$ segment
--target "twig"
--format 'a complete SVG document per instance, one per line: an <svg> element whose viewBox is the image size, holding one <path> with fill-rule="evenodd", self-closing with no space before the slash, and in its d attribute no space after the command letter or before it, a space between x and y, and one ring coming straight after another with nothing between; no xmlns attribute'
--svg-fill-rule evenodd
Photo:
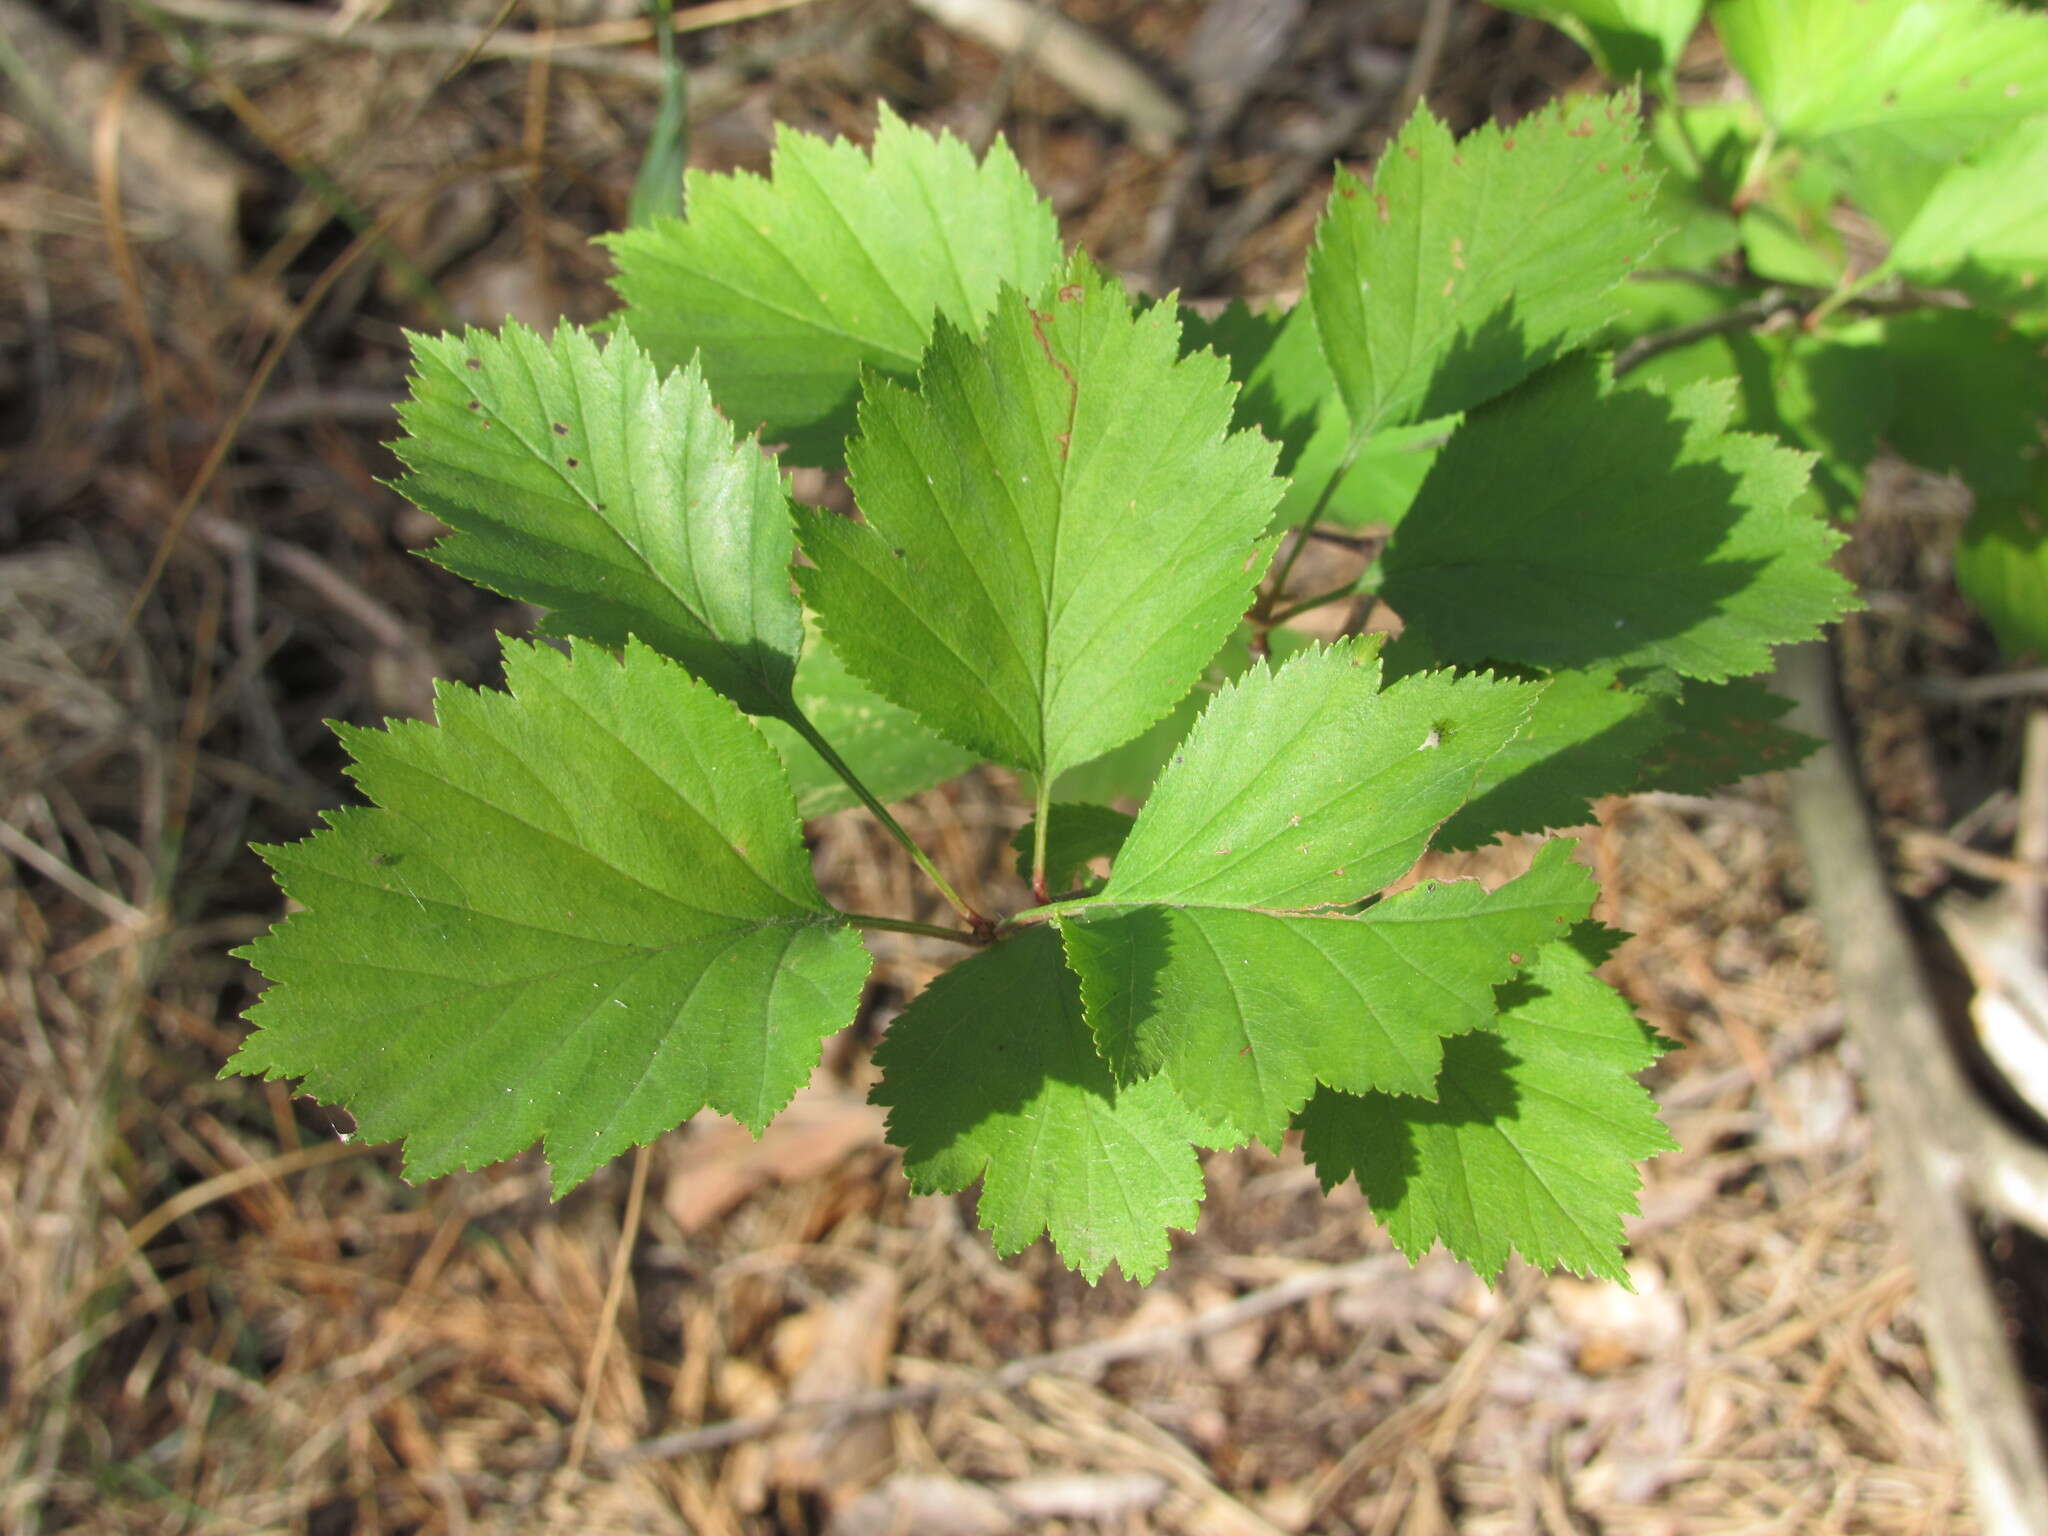
<svg viewBox="0 0 2048 1536"><path fill-rule="evenodd" d="M775 1411L662 1435L596 1458L596 1464L609 1468L712 1451L777 1434L788 1429L818 1421L842 1424L913 1408L954 1396L1014 1391L1041 1376L1086 1374L1118 1362L1165 1352L1316 1297L1373 1283L1407 1265L1398 1255L1379 1255L1342 1266L1303 1272L1193 1316L1183 1323L1076 1345L1016 1360L994 1371L859 1393L815 1403L793 1403Z"/></svg>
<svg viewBox="0 0 2048 1536"><path fill-rule="evenodd" d="M226 554L252 553L313 589L336 609L356 623L383 649L415 654L428 648L421 635L387 606L377 600L312 551L275 538L262 536L207 513L192 515L191 531Z"/></svg>
<svg viewBox="0 0 2048 1536"><path fill-rule="evenodd" d="M158 919L96 885L55 854L51 853L7 822L0 820L0 850L37 871L73 896L89 905L114 922L138 932L152 932L158 925Z"/></svg>
<svg viewBox="0 0 2048 1536"><path fill-rule="evenodd" d="M1801 310L1799 298L1786 289L1773 287L1751 301L1709 318L1638 338L1616 353L1613 365L1614 377L1619 378L1658 355L1716 335L1758 327L1780 314Z"/></svg>

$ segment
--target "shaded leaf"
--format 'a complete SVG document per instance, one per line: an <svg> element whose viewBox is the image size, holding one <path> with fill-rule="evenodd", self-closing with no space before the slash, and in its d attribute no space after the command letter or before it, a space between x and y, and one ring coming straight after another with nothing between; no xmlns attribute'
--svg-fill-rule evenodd
<svg viewBox="0 0 2048 1536"><path fill-rule="evenodd" d="M1060 923L1098 1047L1123 1081L1162 1075L1200 1115L1276 1147L1292 1116L1321 1084L1433 1097L1446 1037L1485 1027L1494 1015L1494 987L1511 976L1522 959L1587 915L1596 890L1589 876L1569 859L1571 844L1545 847L1530 873L1489 894L1475 881L1429 883L1379 902L1359 916L1119 901L1114 880L1099 902L1067 910Z"/></svg>
<svg viewBox="0 0 2048 1536"><path fill-rule="evenodd" d="M1634 1074L1654 1062L1661 1046L1620 999L1593 975L1590 961L1569 942L1545 945L1522 981L1503 988L1502 1012L1493 1028L1447 1041L1436 1101L1379 1093L1357 1096L1323 1088L1300 1117L1304 1153L1327 1189L1354 1177L1400 1249L1414 1259L1438 1242L1489 1280L1501 1271L1511 1249L1538 1266L1558 1266L1624 1283L1622 1216L1636 1211L1637 1161L1674 1146Z"/></svg>
<svg viewBox="0 0 2048 1536"><path fill-rule="evenodd" d="M1807 478L1803 458L1760 436L1726 431L1734 400L1733 384L1697 384L1672 394L1612 384L1602 361L1580 357L1552 367L1506 397L1474 412L1446 447L1384 557L1384 596L1437 657L1462 665L1507 662L1550 669L1661 667L1710 680L1767 670L1773 645L1811 637L1854 602L1849 583L1823 564L1841 538L1796 499Z"/></svg>
<svg viewBox="0 0 2048 1536"><path fill-rule="evenodd" d="M1169 1228L1192 1229L1204 1187L1195 1147L1213 1138L1162 1078L1119 1088L1093 1050L1075 979L1063 962L1057 934L1041 926L984 950L940 976L893 1022L874 1059L884 1074L871 1098L889 1107L888 1139L904 1150L906 1172L918 1192L958 1192L981 1178L980 1218L1000 1253L1015 1253L1048 1231L1063 1260L1095 1282L1112 1263L1134 1280L1147 1280L1167 1262Z"/></svg>
<svg viewBox="0 0 2048 1536"><path fill-rule="evenodd" d="M972 753L928 730L909 712L878 694L849 672L823 637L810 633L794 678L796 704L866 786L885 804L912 796L965 772L980 760ZM789 773L799 813L805 819L845 809L859 803L855 794L794 729L775 719L756 721Z"/></svg>
<svg viewBox="0 0 2048 1536"><path fill-rule="evenodd" d="M1087 867L1095 858L1115 858L1134 823L1133 817L1100 804L1084 803L1054 803L1049 810L1046 872L1050 891L1066 891L1087 874ZM1031 879L1036 830L1035 820L1020 828L1009 844L1017 854L1016 870L1021 879Z"/></svg>
<svg viewBox="0 0 2048 1536"><path fill-rule="evenodd" d="M1653 80L1669 79L1705 8L1705 0L1495 0L1505 8L1536 16L1559 26L1583 46L1611 79L1625 82L1640 76Z"/></svg>
<svg viewBox="0 0 2048 1536"><path fill-rule="evenodd" d="M1957 586L1989 622L2001 648L2012 658L2037 660L2048 655L2048 468L2038 456L2032 463L2034 482L2030 496L1993 495L1979 499L1954 555Z"/></svg>

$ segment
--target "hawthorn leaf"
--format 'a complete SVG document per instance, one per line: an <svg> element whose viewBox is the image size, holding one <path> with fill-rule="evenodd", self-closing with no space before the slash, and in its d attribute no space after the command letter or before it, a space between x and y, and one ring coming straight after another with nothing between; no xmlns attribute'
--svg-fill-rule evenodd
<svg viewBox="0 0 2048 1536"><path fill-rule="evenodd" d="M1742 677L1718 684L1682 679L1667 671L1619 673L1615 671L1559 672L1547 678L1526 727L1484 766L1472 797L1438 832L1431 845L1444 852L1478 848L1504 835L1549 832L1584 825L1596 819L1593 803L1604 796L1653 790L1701 796L1749 775L1793 766L1815 748L1813 740L1778 723L1791 703L1760 682Z"/></svg>
<svg viewBox="0 0 2048 1536"><path fill-rule="evenodd" d="M262 849L287 895L304 907L240 953L272 981L248 1017L256 1027L224 1071L303 1079L306 1093L348 1109L368 1141L405 1140L408 1177L428 1177L505 1158L542 1139L558 1197L628 1146L646 1143L707 1106L760 1131L810 1076L826 1038L852 1020L870 964L859 937L818 894L781 769L756 729L730 704L649 647L629 639L621 659L581 641L566 656L542 645L506 644L506 692L439 686L437 722L338 729L370 805L327 813L327 827L298 844Z"/></svg>
<svg viewBox="0 0 2048 1536"><path fill-rule="evenodd" d="M2038 305L2048 300L2048 114L2022 124L1943 176L1895 244L1883 268L1916 284L1959 288L1980 302L1996 306Z"/></svg>
<svg viewBox="0 0 2048 1536"><path fill-rule="evenodd" d="M1824 149L1853 172L1859 201L1888 229L1899 232L1950 165L2023 119L2048 111L2048 17L1981 0L1722 0L1713 15L1731 63L1746 77L1772 126L1791 142Z"/></svg>
<svg viewBox="0 0 2048 1536"><path fill-rule="evenodd" d="M1496 0L1502 7L1553 22L1583 46L1609 78L1624 81L1640 76L1652 80L1669 80L1705 9L1705 0Z"/></svg>
<svg viewBox="0 0 2048 1536"><path fill-rule="evenodd" d="M1096 858L1115 858L1135 822L1133 817L1097 803L1054 803L1049 809L1047 828L1047 877L1050 890L1065 891L1088 874L1087 866ZM1019 829L1010 842L1017 855L1016 873L1027 882L1031 877L1035 849L1036 821Z"/></svg>
<svg viewBox="0 0 2048 1536"><path fill-rule="evenodd" d="M862 369L911 374L930 340L935 312L959 329L976 333L1004 284L1033 294L1059 270L1062 258L1055 218L1002 139L978 162L960 140L911 128L883 105L871 151L779 126L770 177L690 171L686 178L687 221L666 219L608 236L626 325L665 368L699 354L714 396L737 423L787 445L789 462L834 467L840 463Z"/></svg>
<svg viewBox="0 0 2048 1536"><path fill-rule="evenodd" d="M1062 1259L1095 1283L1112 1263L1141 1283L1156 1274L1169 1258L1168 1228L1193 1229L1204 1186L1196 1148L1216 1139L1162 1078L1118 1087L1093 1049L1075 978L1063 962L1057 934L1039 926L985 949L941 975L892 1023L874 1058L882 1076L870 1098L889 1108L888 1139L904 1151L906 1172L918 1193L958 1192L981 1178L980 1219L1002 1254L1018 1252L1048 1231Z"/></svg>
<svg viewBox="0 0 2048 1536"><path fill-rule="evenodd" d="M1958 543L1954 560L1957 585L1990 625L2002 650L2013 659L2048 658L2048 468L2038 456L2031 464L2033 479L2030 495L1991 495L1979 499Z"/></svg>
<svg viewBox="0 0 2048 1536"><path fill-rule="evenodd" d="M1218 688L1246 672L1254 663L1249 644L1253 631L1242 625L1210 662L1197 686L1156 723L1124 745L1060 775L1053 788L1054 800L1105 804L1120 800L1144 801L1160 773L1173 758ZM1309 635L1283 625L1266 631L1267 650L1273 660L1284 660L1315 643Z"/></svg>
<svg viewBox="0 0 2048 1536"><path fill-rule="evenodd" d="M1135 315L1121 287L1079 258L1061 285L1035 301L1006 289L978 342L943 319L914 390L870 374L849 462L865 524L824 512L802 515L798 538L815 564L797 577L833 645L852 671L956 743L1046 781L1135 737L1183 698L1242 617L1270 551L1264 532L1282 486L1271 474L1275 449L1254 433L1229 431L1234 396L1224 363L1205 353L1178 358L1176 315L1162 304Z"/></svg>
<svg viewBox="0 0 2048 1536"><path fill-rule="evenodd" d="M1473 412L1440 455L1420 495L1383 556L1383 596L1433 654L1458 666L1503 662L1549 669L1662 667L1710 681L1769 669L1772 646L1811 637L1855 602L1850 583L1823 564L1842 538L1798 498L1806 482L1806 458L1759 435L1727 432L1736 394L1733 381L1693 384L1673 393L1613 384L1604 361L1580 356L1552 366L1509 395Z"/></svg>
<svg viewBox="0 0 2048 1536"><path fill-rule="evenodd" d="M1115 895L1115 875L1099 901L1070 908L1058 919L1098 1048L1122 1082L1168 1079L1197 1114L1274 1146L1319 1083L1362 1093L1373 1088L1432 1098L1446 1038L1486 1026L1494 1015L1494 989L1529 955L1585 917L1597 892L1589 875L1569 860L1570 843L1546 846L1529 873L1489 894L1476 881L1430 882L1378 902L1360 916L1234 907L1131 902Z"/></svg>
<svg viewBox="0 0 2048 1536"><path fill-rule="evenodd" d="M1275 526L1290 527L1311 519L1352 526L1397 524L1420 486L1437 447L1455 426L1455 418L1442 418L1380 431L1362 444L1353 445L1350 424L1317 336L1311 307L1302 303L1287 311L1253 311L1235 300L1212 320L1183 308L1183 351L1207 344L1229 360L1233 379L1240 384L1235 425L1258 430L1280 447L1277 470L1291 481L1272 518Z"/></svg>
<svg viewBox="0 0 2048 1536"><path fill-rule="evenodd" d="M1381 689L1382 663L1376 638L1307 649L1275 670L1258 666L1219 691L1155 786L1121 852L1102 899L1144 903L1214 904L1305 910L1354 902L1383 888L1411 868L1439 824L1467 798L1483 766L1525 724L1539 691L1529 684L1447 672L1422 673Z"/></svg>
<svg viewBox="0 0 2048 1536"><path fill-rule="evenodd" d="M631 635L680 662L752 714L787 712L803 629L788 570L794 549L789 507L775 463L721 418L694 362L664 380L630 335L615 335L603 348L585 331L563 324L549 341L513 321L500 332L413 338L412 397L398 408L408 435L393 446L409 472L394 487L454 532L425 552L445 568L494 592L549 608L542 633L588 638L617 649Z"/></svg>
<svg viewBox="0 0 2048 1536"><path fill-rule="evenodd" d="M1256 428L1279 448L1275 472L1291 476L1294 464L1321 419L1334 389L1307 306L1254 311L1241 300L1234 300L1212 318L1184 306L1180 313L1184 354L1207 348L1226 361L1233 381L1239 386L1233 422L1239 429Z"/></svg>
<svg viewBox="0 0 2048 1536"><path fill-rule="evenodd" d="M1634 94L1554 103L1506 129L1489 123L1461 139L1421 107L1383 155L1371 184L1341 169L1309 258L1306 299L1350 421L1351 443L1362 444L1385 427L1465 411L1501 393L1599 330L1616 310L1615 288L1655 245L1661 232L1651 216L1654 177L1645 173Z"/></svg>
<svg viewBox="0 0 2048 1536"><path fill-rule="evenodd" d="M806 645L796 671L794 689L796 705L866 785L885 804L904 799L964 773L980 759L925 728L912 714L878 694L849 672L829 645L807 625ZM763 718L756 722L777 752L790 778L799 814L806 819L853 807L860 802L845 782L794 729L779 720Z"/></svg>
<svg viewBox="0 0 2048 1536"><path fill-rule="evenodd" d="M1591 960L1571 942L1555 942L1538 951L1524 978L1503 988L1501 1012L1492 1027L1447 1041L1435 1101L1381 1093L1354 1095L1323 1088L1299 1117L1304 1153L1327 1190L1354 1177L1401 1252L1416 1259L1438 1242L1488 1280L1500 1274L1511 1249L1539 1267L1559 1266L1624 1284L1622 1216L1636 1212L1637 1162L1675 1145L1656 1116L1653 1097L1633 1079L1665 1048L1593 972Z"/></svg>
<svg viewBox="0 0 2048 1536"><path fill-rule="evenodd" d="M1634 788L1642 756L1659 744L1667 732L1656 698L1623 685L1614 669L1560 672L1547 679L1524 728L1484 765L1470 800L1444 823L1433 844L1444 851L1477 848L1505 834L1524 834L1586 824L1594 819L1590 801Z"/></svg>

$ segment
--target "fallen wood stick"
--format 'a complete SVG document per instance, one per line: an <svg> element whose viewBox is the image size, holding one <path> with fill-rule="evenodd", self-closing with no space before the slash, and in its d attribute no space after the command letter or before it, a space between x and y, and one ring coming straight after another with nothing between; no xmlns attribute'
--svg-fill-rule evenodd
<svg viewBox="0 0 2048 1536"><path fill-rule="evenodd" d="M1796 703L1787 723L1823 741L1819 752L1788 775L1793 816L1809 859L1815 906L1828 936L1848 1033L1858 1044L1895 1220L1919 1271L1922 1320L1946 1409L1972 1480L1978 1517L1987 1536L2037 1536L2048 1529L2048 1462L1976 1233L1980 1208L2048 1232L2048 1152L2011 1130L1965 1080L1892 895L1857 779L1829 650L1814 642L1781 653L1778 681Z"/></svg>

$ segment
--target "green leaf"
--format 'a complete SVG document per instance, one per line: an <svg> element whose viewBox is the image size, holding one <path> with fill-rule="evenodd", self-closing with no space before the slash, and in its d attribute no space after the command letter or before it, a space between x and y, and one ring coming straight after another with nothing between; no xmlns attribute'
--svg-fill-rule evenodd
<svg viewBox="0 0 2048 1536"><path fill-rule="evenodd" d="M1563 671L1546 680L1525 728L1484 766L1470 801L1445 823L1433 842L1441 850L1479 848L1502 834L1523 834L1586 824L1594 818L1590 801L1634 788L1642 755L1657 745L1666 733L1656 698L1624 686L1611 668L1587 672Z"/></svg>
<svg viewBox="0 0 2048 1536"><path fill-rule="evenodd" d="M941 974L892 1024L874 1059L884 1075L871 1097L889 1108L888 1137L904 1150L906 1172L918 1192L958 1192L981 1178L980 1219L1002 1254L1017 1252L1048 1231L1062 1258L1094 1283L1112 1263L1134 1280L1149 1280L1169 1258L1168 1228L1193 1229L1204 1186L1195 1146L1214 1139L1163 1078L1118 1087L1093 1049L1074 977L1063 962L1057 935L1044 927L1023 931Z"/></svg>
<svg viewBox="0 0 2048 1536"><path fill-rule="evenodd" d="M794 691L797 706L865 784L884 804L904 799L964 773L980 760L973 754L929 731L909 712L876 693L849 672L823 637L807 632L807 644L797 668ZM805 820L859 804L852 790L795 730L778 720L756 721L782 760L794 790L799 813Z"/></svg>
<svg viewBox="0 0 2048 1536"><path fill-rule="evenodd" d="M1718 102L1680 107L1665 101L1651 122L1646 167L1659 176L1650 217L1671 231L1656 249L1658 267L1696 271L1713 267L1738 246L1737 223L1730 210L1763 123L1748 102Z"/></svg>
<svg viewBox="0 0 2048 1536"><path fill-rule="evenodd" d="M1538 1266L1560 1266L1626 1284L1621 1216L1636 1211L1637 1161L1674 1146L1633 1074L1653 1063L1661 1047L1570 942L1546 944L1522 981L1503 989L1502 1012L1493 1028L1447 1041L1436 1101L1378 1093L1358 1096L1323 1089L1300 1116L1304 1154L1328 1189L1354 1177L1400 1249L1414 1259L1439 1242L1489 1280L1501 1271L1511 1249Z"/></svg>
<svg viewBox="0 0 2048 1536"><path fill-rule="evenodd" d="M707 1105L761 1130L815 1069L823 1040L852 1019L870 963L858 937L819 896L781 771L756 730L725 701L643 644L628 641L622 662L585 643L566 656L543 646L506 645L506 693L440 686L437 723L339 730L371 806L328 813L328 828L299 844L263 849L287 894L306 908L241 952L273 982L248 1017L255 1026L227 1071L304 1079L307 1093L349 1109L367 1140L405 1138L408 1175L432 1176L505 1158L542 1138L558 1196L626 1147L651 1140Z"/></svg>
<svg viewBox="0 0 2048 1536"><path fill-rule="evenodd" d="M1087 874L1087 867L1095 858L1115 858L1135 822L1133 817L1099 804L1085 803L1054 803L1048 812L1047 877L1050 890L1065 891ZM1021 879L1030 880L1035 849L1035 821L1019 829L1010 842L1017 855L1016 870Z"/></svg>
<svg viewBox="0 0 2048 1536"><path fill-rule="evenodd" d="M1498 5L1552 22L1578 41L1612 80L1627 81L1640 76L1654 81L1669 78L1700 19L1706 0L1494 0Z"/></svg>
<svg viewBox="0 0 2048 1536"><path fill-rule="evenodd" d="M631 635L671 657L754 714L787 711L803 630L788 571L793 551L788 505L774 461L734 432L717 412L694 364L663 380L630 336L616 336L601 350L587 333L564 324L550 342L514 322L502 332L413 338L412 398L398 409L408 434L394 449L410 471L395 488L455 532L427 552L447 569L491 590L550 608L543 633L585 637L617 649Z"/></svg>
<svg viewBox="0 0 2048 1536"><path fill-rule="evenodd" d="M1619 674L1602 671L1557 673L1546 680L1532 716L1523 730L1484 766L1472 799L1443 825L1431 844L1440 851L1477 848L1505 834L1544 832L1584 825L1594 819L1593 801L1609 795L1657 790L1701 796L1752 774L1789 767L1811 752L1815 742L1776 723L1791 703L1762 684L1746 678L1713 684L1679 678L1668 672Z"/></svg>
<svg viewBox="0 0 2048 1536"><path fill-rule="evenodd" d="M2048 468L2038 456L2032 462L2033 486L2030 496L1993 495L1979 499L1954 555L1957 585L1989 622L2002 650L2016 660L2048 656Z"/></svg>
<svg viewBox="0 0 2048 1536"><path fill-rule="evenodd" d="M1037 302L1006 290L980 344L943 321L914 391L871 375L849 461L865 524L821 512L801 518L799 539L817 567L798 573L803 590L848 668L953 740L1046 781L1129 740L1180 701L1243 615L1269 552L1261 538L1282 486L1271 476L1274 448L1254 434L1228 432L1233 399L1224 364L1205 353L1178 359L1175 314L1163 304L1134 317L1121 288L1078 259L1066 283Z"/></svg>
<svg viewBox="0 0 2048 1536"><path fill-rule="evenodd" d="M1854 172L1858 200L1889 229L1899 230L1952 162L2024 119L2048 111L2048 16L2025 13L1985 0L1721 0L1713 14L1731 62L1746 77L1776 131L1797 143L1822 147Z"/></svg>
<svg viewBox="0 0 2048 1536"><path fill-rule="evenodd" d="M909 128L884 105L870 155L850 144L779 128L770 179L690 171L686 180L687 223L668 219L608 237L626 324L663 366L678 366L697 352L717 400L734 420L788 446L790 462L835 466L852 425L856 387L864 366L902 375L914 371L931 336L935 310L958 328L975 333L1003 284L1034 294L1058 269L1062 258L1055 220L1002 140L978 163L959 140Z"/></svg>
<svg viewBox="0 0 2048 1536"><path fill-rule="evenodd" d="M2048 183L2048 116L2041 116L1998 138L1971 160L1949 169L1897 240L1884 269L1918 284L1959 288L1982 303L2000 306L2037 305L2048 299Z"/></svg>
<svg viewBox="0 0 2048 1536"><path fill-rule="evenodd" d="M1885 321L1886 346L1896 383L1896 409L1884 436L1903 457L1934 472L1961 474L1979 496L2025 497L2032 483L2032 458L2039 450L2048 421L2048 356L2039 340L2018 331L1997 317L1973 312L1935 310L1891 317Z"/></svg>
<svg viewBox="0 0 2048 1536"><path fill-rule="evenodd" d="M1098 1048L1122 1080L1166 1078L1196 1113L1274 1146L1319 1083L1358 1092L1376 1089L1433 1097L1447 1037L1482 1028L1494 1017L1494 987L1511 976L1523 958L1585 917L1597 892L1588 874L1569 860L1569 843L1546 847L1529 873L1489 894L1475 881L1428 883L1375 904L1361 916L1289 913L1238 907L1133 903L1115 893L1115 877L1099 902L1069 909L1059 920Z"/></svg>
<svg viewBox="0 0 2048 1536"><path fill-rule="evenodd" d="M1326 355L1350 417L1353 444L1362 443L1386 426L1460 412L1498 395L1597 331L1615 311L1614 289L1657 242L1633 94L1554 103L1505 130L1491 123L1460 139L1422 108L1383 155L1371 185L1341 170L1309 259L1307 296Z"/></svg>
<svg viewBox="0 0 2048 1536"><path fill-rule="evenodd" d="M1293 478L1272 517L1275 526L1290 527L1309 520L1356 526L1397 524L1423 481L1438 445L1457 423L1451 417L1380 431L1362 445L1354 445L1349 421L1317 336L1311 306L1301 304L1286 312L1252 312L1240 301L1234 301L1211 321L1183 309L1183 351L1207 345L1229 360L1233 378L1240 386L1234 425L1257 429L1280 447L1276 472Z"/></svg>
<svg viewBox="0 0 2048 1536"><path fill-rule="evenodd" d="M1657 701L1664 733L1656 745L1642 754L1631 790L1704 795L1754 774L1792 767L1809 755L1819 744L1812 738L1777 723L1792 708L1791 702L1757 679L1737 678L1719 684L1689 680Z"/></svg>
<svg viewBox="0 0 2048 1536"><path fill-rule="evenodd" d="M1712 680L1769 669L1772 645L1810 637L1854 603L1850 584L1823 564L1841 537L1795 500L1807 478L1803 458L1761 436L1725 432L1734 402L1733 383L1692 385L1672 395L1611 382L1604 361L1580 357L1551 367L1510 395L1472 413L1444 451L1383 558L1383 595L1434 655L1460 665L1507 662L1550 669L1661 667Z"/></svg>
<svg viewBox="0 0 2048 1536"><path fill-rule="evenodd" d="M1219 692L1158 781L1121 853L1103 901L1240 905L1303 910L1354 902L1383 888L1411 868L1439 824L1467 798L1484 764L1525 724L1538 692L1529 684L1442 672L1420 674L1383 689L1377 640L1349 640L1305 651L1272 672L1260 666Z"/></svg>

